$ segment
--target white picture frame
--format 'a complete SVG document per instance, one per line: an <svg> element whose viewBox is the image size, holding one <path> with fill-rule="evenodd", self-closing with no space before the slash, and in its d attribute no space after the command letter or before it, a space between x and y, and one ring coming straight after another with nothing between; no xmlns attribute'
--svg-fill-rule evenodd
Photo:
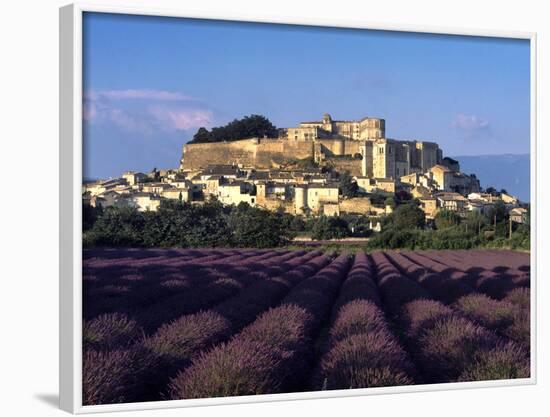
<svg viewBox="0 0 550 417"><path fill-rule="evenodd" d="M286 16L241 15L188 13L184 10L164 10L149 8L135 8L76 3L60 8L60 122L60 260L59 306L60 341L60 407L66 411L78 414L113 411L141 410L259 402L371 395L382 394L535 384L537 380L536 371L537 356L536 341L537 250L536 245L537 218L536 141L536 34L525 32L507 32L407 25L377 24L359 20L350 21L309 19ZM165 401L86 406L82 406L82 264L81 197L82 175L82 20L84 12L114 13L135 15L158 16L287 24L427 33L526 39L530 41L531 100L530 106L531 140L531 249L531 377L524 379L404 386L394 387L233 397Z"/></svg>

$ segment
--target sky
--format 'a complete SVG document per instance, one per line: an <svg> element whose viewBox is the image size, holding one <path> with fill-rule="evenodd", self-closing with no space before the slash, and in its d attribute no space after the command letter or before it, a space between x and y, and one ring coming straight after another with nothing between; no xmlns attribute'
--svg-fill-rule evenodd
<svg viewBox="0 0 550 417"><path fill-rule="evenodd" d="M447 155L528 154L530 150L530 54L528 41L499 38L454 36L383 31L313 27L95 13L86 13L84 17L83 47L84 83L83 88L84 178L115 177L128 170L148 172L155 168L178 168L182 147L201 126L210 128L250 114L264 114L278 127L295 127L302 121L319 120L326 111L336 120L352 120L368 116L386 119L386 137L395 139L436 141Z"/></svg>

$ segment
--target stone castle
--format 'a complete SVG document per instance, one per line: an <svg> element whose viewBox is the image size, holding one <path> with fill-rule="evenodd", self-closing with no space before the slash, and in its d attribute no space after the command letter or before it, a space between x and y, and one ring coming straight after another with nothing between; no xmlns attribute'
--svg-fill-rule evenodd
<svg viewBox="0 0 550 417"><path fill-rule="evenodd" d="M301 122L298 127L279 129L279 138L255 138L226 142L191 144L184 144L180 168L183 172L201 170L211 165L228 164L246 168L260 169L285 168L304 160L313 160L321 166L328 166L340 171L349 171L352 175L373 178L390 178L397 179L408 174L425 172L442 161L442 152L437 143L413 140L409 141L391 139L386 137L384 119L366 117L356 121L344 121L334 120L326 113L320 121Z"/></svg>

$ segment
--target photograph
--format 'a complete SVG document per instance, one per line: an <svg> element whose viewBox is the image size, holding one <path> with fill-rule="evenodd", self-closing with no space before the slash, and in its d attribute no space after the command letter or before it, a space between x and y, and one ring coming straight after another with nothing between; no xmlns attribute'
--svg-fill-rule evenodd
<svg viewBox="0 0 550 417"><path fill-rule="evenodd" d="M81 327L81 397L83 406L284 394L334 392L387 387L453 387L474 382L533 382L531 269L533 177L532 41L528 38L455 34L85 11L82 15L82 151L81 194L74 196L82 210L81 239Z"/></svg>

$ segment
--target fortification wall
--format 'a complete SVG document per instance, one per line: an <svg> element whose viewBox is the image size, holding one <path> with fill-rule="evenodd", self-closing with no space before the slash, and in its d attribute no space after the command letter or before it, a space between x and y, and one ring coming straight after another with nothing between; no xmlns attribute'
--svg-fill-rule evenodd
<svg viewBox="0 0 550 417"><path fill-rule="evenodd" d="M363 142L356 140L325 139L318 139L317 141L321 146L321 150L327 154L327 156L333 156L354 155L361 152L360 149Z"/></svg>
<svg viewBox="0 0 550 417"><path fill-rule="evenodd" d="M361 153L365 142L353 140L326 139L314 141L295 141L283 139L262 139L254 138L228 142L205 143L199 144L187 144L183 146L183 156L180 168L187 171L205 169L208 165L233 164L244 167L267 168L275 168L302 159L310 158L315 156L315 160L331 166L340 171L348 171L353 175L372 175L373 169L373 160L372 146L367 146L364 162L359 159L341 157L345 155L350 157ZM386 161L381 161L384 165Z"/></svg>
<svg viewBox="0 0 550 417"><path fill-rule="evenodd" d="M351 175L356 176L362 176L362 159L348 158L328 157L324 159L324 164L332 167L339 172L349 171Z"/></svg>
<svg viewBox="0 0 550 417"><path fill-rule="evenodd" d="M188 170L193 170L205 168L209 165L224 164L233 164L245 167L268 168L274 167L292 160L309 158L313 156L312 142L293 142L282 139L259 139L255 138L229 142L206 143L198 144L187 144L183 146L183 155L181 169Z"/></svg>

